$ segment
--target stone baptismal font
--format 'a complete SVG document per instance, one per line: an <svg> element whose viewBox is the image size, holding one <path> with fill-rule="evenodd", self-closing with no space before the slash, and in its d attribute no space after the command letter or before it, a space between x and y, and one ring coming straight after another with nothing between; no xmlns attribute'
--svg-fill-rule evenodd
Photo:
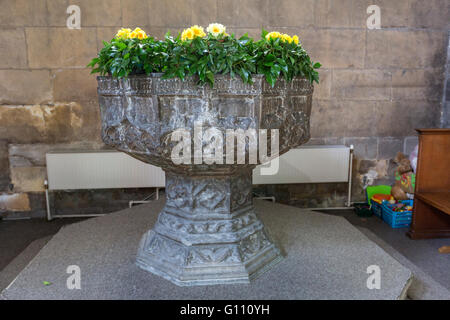
<svg viewBox="0 0 450 320"><path fill-rule="evenodd" d="M251 149L245 144L245 163L234 160L232 164L226 161L226 134L228 130L259 133L262 129L267 129L267 147L270 156L271 140L278 137L279 155L306 142L309 138L309 125L313 88L312 84L305 78L295 77L290 83L280 78L272 88L262 76L255 75L253 84L244 83L240 78L232 78L227 75L216 75L213 88L207 84L199 86L193 77L183 80L177 78L163 79L160 74L134 75L120 79L107 76L98 76L98 92L101 111L103 141L108 145L147 163L161 167L166 173L166 203L153 228L143 235L137 256L137 265L180 286L234 283L245 283L271 268L282 259L282 255L255 211L252 198L252 171L257 164L249 162ZM204 135L211 127L223 135L223 161L212 163L200 159L209 143ZM189 133L192 140L191 146L200 141L200 155L194 149L188 156L188 161L173 161L173 149L180 141L175 141L173 133L182 128ZM199 123L203 127L200 136L195 131ZM278 135L271 136L271 129L276 129ZM234 157L238 154L239 148L234 147Z"/></svg>

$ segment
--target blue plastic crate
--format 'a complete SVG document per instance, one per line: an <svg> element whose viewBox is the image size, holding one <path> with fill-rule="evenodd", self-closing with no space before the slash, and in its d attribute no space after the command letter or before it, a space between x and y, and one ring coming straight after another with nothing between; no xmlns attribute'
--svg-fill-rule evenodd
<svg viewBox="0 0 450 320"><path fill-rule="evenodd" d="M396 212L391 209L389 202L385 201L381 204L382 208L382 219L387 223L393 228L405 228L410 226L412 219L412 211ZM403 200L399 203L404 203L409 206L413 206L413 200Z"/></svg>
<svg viewBox="0 0 450 320"><path fill-rule="evenodd" d="M368 191L369 187L368 187L365 192L366 194L367 203L371 206L371 210L373 214L381 219L382 217L382 208L381 204L377 203L377 202L370 199Z"/></svg>
<svg viewBox="0 0 450 320"><path fill-rule="evenodd" d="M380 218L382 218L382 205L372 200L371 203L371 209L374 215Z"/></svg>

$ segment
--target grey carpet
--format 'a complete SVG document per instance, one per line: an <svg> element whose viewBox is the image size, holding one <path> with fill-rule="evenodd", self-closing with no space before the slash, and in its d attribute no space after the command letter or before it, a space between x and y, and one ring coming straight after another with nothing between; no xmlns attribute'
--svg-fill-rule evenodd
<svg viewBox="0 0 450 320"><path fill-rule="evenodd" d="M366 228L360 227L358 229L366 235L370 239L382 248L394 258L407 268L413 272L413 278L411 284L407 292L407 296L411 299L416 300L450 300L450 291L438 283L421 269L376 235Z"/></svg>
<svg viewBox="0 0 450 320"><path fill-rule="evenodd" d="M153 225L163 202L162 200L105 216L69 225L61 229L1 295L7 299L397 299L404 296L412 278L412 273L343 218L303 210L293 207L262 201L256 201L257 212L271 232L273 238L287 255L283 261L248 285L227 285L192 287L179 287L159 277L138 268L134 263L137 247L142 234ZM366 285L367 277L367 266L376 264L381 268L381 290L369 290ZM65 268L70 265L78 265L81 269L81 290L69 290L66 286L68 275ZM52 282L49 286L43 285L43 281Z"/></svg>
<svg viewBox="0 0 450 320"><path fill-rule="evenodd" d="M437 282L450 291L450 277L448 271L450 264L450 254L442 254L437 251L442 246L450 244L450 239L433 239L411 240L406 234L409 228L394 229L380 219L374 216L367 218L361 218L357 216L353 210L336 210L324 212L332 215L345 217L351 223L355 226L366 228L390 246L401 255L405 257L424 272L429 275Z"/></svg>

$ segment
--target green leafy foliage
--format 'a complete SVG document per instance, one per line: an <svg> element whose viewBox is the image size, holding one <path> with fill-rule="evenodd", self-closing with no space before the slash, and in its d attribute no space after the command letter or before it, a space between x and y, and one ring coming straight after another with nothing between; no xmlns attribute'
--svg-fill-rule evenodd
<svg viewBox="0 0 450 320"><path fill-rule="evenodd" d="M175 39L167 33L164 40L157 40L151 37L144 39L129 39L115 38L108 42L104 42L104 46L96 57L87 65L92 68L92 73L98 73L120 78L135 74L163 73L164 78L177 78L184 79L189 76L197 76L200 84L208 83L213 87L215 74L229 74L233 77L238 76L246 83L253 83L252 74L263 74L270 85L274 86L277 80L281 77L289 81L294 77L299 76L307 78L311 83L320 81L317 70L322 64L312 61L307 53L300 44L290 43L279 38L266 40L267 31L263 30L259 41L255 41L246 34L238 39L234 34L228 36L220 35L216 37L209 35L205 37L196 37L191 40L181 41L180 33Z"/></svg>

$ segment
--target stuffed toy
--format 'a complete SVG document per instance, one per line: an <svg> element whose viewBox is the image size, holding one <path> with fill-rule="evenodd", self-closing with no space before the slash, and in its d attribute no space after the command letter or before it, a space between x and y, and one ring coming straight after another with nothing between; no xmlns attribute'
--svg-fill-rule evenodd
<svg viewBox="0 0 450 320"><path fill-rule="evenodd" d="M418 149L418 145L416 145L416 146L412 152L411 153L409 157L410 163L411 161L411 166L413 170L413 172L416 172L417 165Z"/></svg>
<svg viewBox="0 0 450 320"><path fill-rule="evenodd" d="M414 192L415 184L415 175L412 168L410 160L402 152L398 152L394 160L397 165L395 172L395 183L391 190L391 195L397 200L406 200L411 198Z"/></svg>

